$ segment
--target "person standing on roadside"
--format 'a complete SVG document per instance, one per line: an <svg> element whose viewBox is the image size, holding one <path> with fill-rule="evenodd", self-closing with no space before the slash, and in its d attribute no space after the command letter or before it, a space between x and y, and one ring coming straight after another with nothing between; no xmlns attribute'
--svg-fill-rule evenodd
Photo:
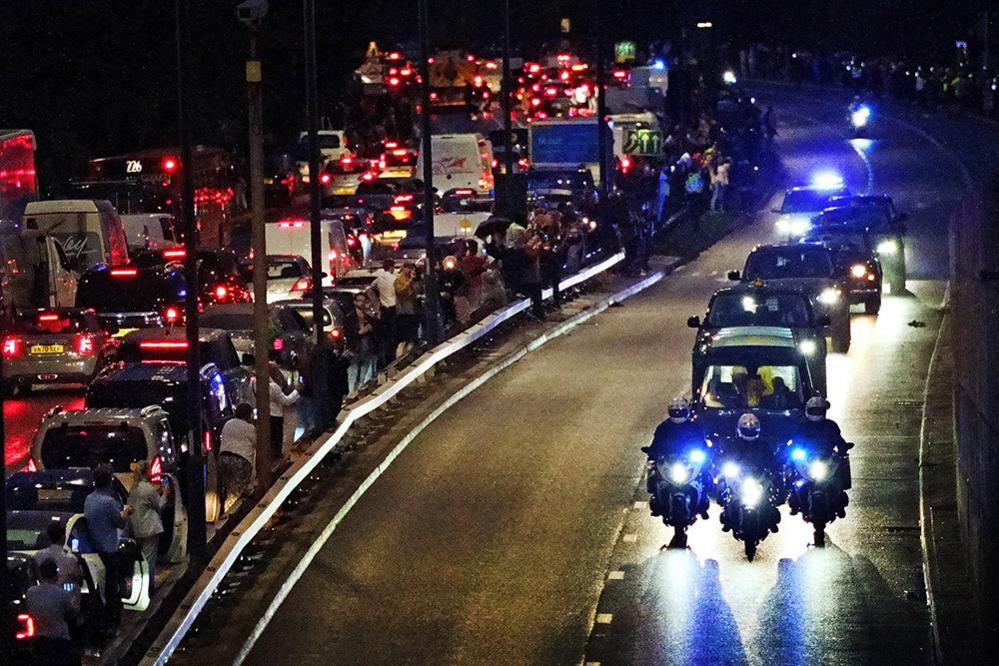
<svg viewBox="0 0 999 666"><path fill-rule="evenodd" d="M409 352L415 345L419 338L420 319L419 300L420 285L417 279L415 267L412 263L405 263L395 281L395 285L397 316L397 346L395 352L396 359L403 356Z"/></svg>
<svg viewBox="0 0 999 666"><path fill-rule="evenodd" d="M366 383L374 376L375 365L377 357L374 335L374 319L371 315L367 303L367 296L362 292L354 295L354 307L352 312L346 315L347 326L345 326L351 361L348 371L348 393L352 396Z"/></svg>
<svg viewBox="0 0 999 666"><path fill-rule="evenodd" d="M149 463L143 460L132 464L131 468L135 483L128 497L128 504L135 508L128 521L129 532L138 544L144 558L148 563L150 579L150 594L155 586L155 574L159 548L160 536L164 531L161 513L166 504L166 487L156 479L155 484L151 477Z"/></svg>
<svg viewBox="0 0 999 666"><path fill-rule="evenodd" d="M219 472L224 494L225 509L228 510L237 499L252 485L255 478L256 438L256 428L252 418L253 414L253 407L245 402L235 407L235 416L223 425L220 437Z"/></svg>
<svg viewBox="0 0 999 666"><path fill-rule="evenodd" d="M59 571L55 559L46 559L40 564L38 572L40 579L39 584L28 589L25 596L25 609L34 621L33 656L33 663L48 666L77 665L81 663L80 653L73 644L70 635L70 624L76 625L80 612L79 600L69 591L59 584Z"/></svg>
<svg viewBox="0 0 999 666"><path fill-rule="evenodd" d="M93 472L95 489L86 498L84 504L84 513L94 547L105 569L104 614L102 629L109 637L120 622L122 610L121 590L119 586L122 575L122 565L117 552L120 538L120 530L124 528L127 520L134 510L129 504L123 507L113 493L112 486L113 472L109 465L99 465Z"/></svg>
<svg viewBox="0 0 999 666"><path fill-rule="evenodd" d="M375 272L376 284L380 306L381 315L380 320L380 343L379 355L384 365L390 363L394 358L396 339L396 319L397 297L395 287L396 275L394 271L395 265L393 260L387 259L382 262L382 267Z"/></svg>
<svg viewBox="0 0 999 666"><path fill-rule="evenodd" d="M58 585L71 593L75 604L79 609L81 602L83 576L77 557L65 546L66 540L65 523L60 521L51 521L45 530L50 543L47 547L36 552L32 557L32 563L36 572L40 572L42 564L46 561L54 561L58 570ZM81 638L78 625L71 623L69 629L75 643L79 643Z"/></svg>
<svg viewBox="0 0 999 666"><path fill-rule="evenodd" d="M284 413L286 408L295 404L299 399L299 393L293 388L289 391L284 377L278 365L272 361L269 365L269 402L270 436L272 451L272 460L276 462L282 459L284 443Z"/></svg>

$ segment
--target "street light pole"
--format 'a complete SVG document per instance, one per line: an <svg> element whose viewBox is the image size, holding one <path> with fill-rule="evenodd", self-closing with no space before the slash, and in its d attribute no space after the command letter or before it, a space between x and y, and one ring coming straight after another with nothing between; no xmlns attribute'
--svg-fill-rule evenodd
<svg viewBox="0 0 999 666"><path fill-rule="evenodd" d="M607 166L609 152L607 143L608 135L606 124L607 111L605 94L606 90L606 78L604 58L605 54L603 10L603 0L594 0L595 7L594 16L596 20L596 62L597 112L598 152L599 160L598 171L600 182L600 201L605 201L610 189L609 176Z"/></svg>
<svg viewBox="0 0 999 666"><path fill-rule="evenodd" d="M186 405L188 429L186 482L188 493L188 547L193 559L204 559L206 552L206 540L204 458L202 442L200 351L198 345L198 231L195 217L192 152L189 131L189 114L188 99L190 91L187 77L188 55L191 46L190 33L189 0L175 0L177 63L178 134L181 148L180 173L182 184L181 220L185 233L185 272L187 291L185 299L185 322L187 345L187 380Z"/></svg>
<svg viewBox="0 0 999 666"><path fill-rule="evenodd" d="M432 346L440 341L439 300L435 259L434 206L430 92L429 57L429 25L427 0L418 0L418 23L420 42L421 112L421 153L423 165L424 196L423 215L425 230L426 266L425 284L426 338Z"/></svg>
<svg viewBox="0 0 999 666"><path fill-rule="evenodd" d="M504 23L502 65L502 108L504 128L504 195L505 203L508 208L512 206L510 194L510 181L513 171L514 160L512 149L511 88L510 48L511 34L510 0L504 0ZM504 210L503 213L509 215L510 210Z"/></svg>
<svg viewBox="0 0 999 666"><path fill-rule="evenodd" d="M313 398L318 421L324 429L330 421L328 399L327 347L323 321L323 291L322 252L330 252L328 240L324 246L321 225L321 176L320 171L318 76L315 0L303 0L305 43L306 89L306 101L308 121L310 216L310 233L312 276L312 299L313 325L315 336L315 350L312 364L308 367L312 374L314 391ZM330 270L335 272L334 268L340 256L335 255L331 257Z"/></svg>
<svg viewBox="0 0 999 666"><path fill-rule="evenodd" d="M246 80L247 84L250 169L251 221L251 243L253 254L253 292L254 296L253 319L255 362L255 381L257 387L269 387L269 361L267 352L269 343L269 320L267 302L266 269L265 202L263 184L263 134L262 73L261 62L257 58L257 39L260 26L256 23L249 23L250 51L246 66ZM255 399L257 415L256 428L256 473L257 487L262 490L270 487L272 463L270 441L269 390L255 390Z"/></svg>

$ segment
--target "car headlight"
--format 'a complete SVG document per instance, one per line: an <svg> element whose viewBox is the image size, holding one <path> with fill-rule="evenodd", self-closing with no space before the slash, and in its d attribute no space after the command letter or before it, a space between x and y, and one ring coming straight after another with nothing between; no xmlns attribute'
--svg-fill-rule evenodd
<svg viewBox="0 0 999 666"><path fill-rule="evenodd" d="M817 345L814 340L806 339L799 344L799 348L802 353L806 356L813 356L817 351Z"/></svg>
<svg viewBox="0 0 999 666"><path fill-rule="evenodd" d="M870 114L868 110L862 108L851 113L851 120L854 127L864 127L868 122Z"/></svg>
<svg viewBox="0 0 999 666"><path fill-rule="evenodd" d="M855 278L863 278L867 273L867 267L862 264L855 264L851 266L851 275Z"/></svg>
<svg viewBox="0 0 999 666"><path fill-rule="evenodd" d="M811 222L807 219L794 219L790 225L790 233L795 236L804 236L811 230L812 226Z"/></svg>
<svg viewBox="0 0 999 666"><path fill-rule="evenodd" d="M817 298L817 301L825 305L834 305L839 301L841 294L839 289L830 287L822 291Z"/></svg>
<svg viewBox="0 0 999 666"><path fill-rule="evenodd" d="M790 220L786 216L782 216L778 218L775 224L775 228L778 234L785 234L790 233L791 225Z"/></svg>
<svg viewBox="0 0 999 666"><path fill-rule="evenodd" d="M808 473L809 477L816 481L820 482L826 479L829 473L829 466L825 461L819 460L815 460L808 466Z"/></svg>
<svg viewBox="0 0 999 666"><path fill-rule="evenodd" d="M724 463L721 469L722 475L727 478L734 478L739 476L740 469L737 463L730 461Z"/></svg>
<svg viewBox="0 0 999 666"><path fill-rule="evenodd" d="M690 475L687 465L680 462L674 462L669 468L669 478L671 482L678 485L685 484L689 481Z"/></svg>
<svg viewBox="0 0 999 666"><path fill-rule="evenodd" d="M897 253L899 248L897 242L892 239L887 239L881 241L876 248L877 254L888 255L893 255Z"/></svg>
<svg viewBox="0 0 999 666"><path fill-rule="evenodd" d="M744 505L751 507L758 505L762 500L764 492L763 486L759 481L752 477L747 477L742 483L740 490L740 498Z"/></svg>

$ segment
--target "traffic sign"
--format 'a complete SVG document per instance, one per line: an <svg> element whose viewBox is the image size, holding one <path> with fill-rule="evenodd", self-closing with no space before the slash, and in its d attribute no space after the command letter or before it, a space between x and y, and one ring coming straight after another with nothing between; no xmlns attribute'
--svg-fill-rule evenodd
<svg viewBox="0 0 999 666"><path fill-rule="evenodd" d="M629 155L660 155L662 152L662 135L660 131L656 130L640 128L626 129L623 149L623 153Z"/></svg>

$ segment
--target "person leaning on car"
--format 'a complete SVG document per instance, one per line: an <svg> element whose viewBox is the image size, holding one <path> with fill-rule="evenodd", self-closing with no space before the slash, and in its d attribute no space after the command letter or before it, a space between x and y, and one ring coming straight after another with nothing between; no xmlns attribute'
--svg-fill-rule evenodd
<svg viewBox="0 0 999 666"><path fill-rule="evenodd" d="M113 470L107 465L99 465L93 472L95 489L85 500L84 511L93 545L105 568L105 614L101 629L110 634L116 628L121 618L122 608L120 585L122 565L117 553L119 542L119 531L125 527L127 519L133 512L133 507L129 505L123 507L118 499L112 493Z"/></svg>

